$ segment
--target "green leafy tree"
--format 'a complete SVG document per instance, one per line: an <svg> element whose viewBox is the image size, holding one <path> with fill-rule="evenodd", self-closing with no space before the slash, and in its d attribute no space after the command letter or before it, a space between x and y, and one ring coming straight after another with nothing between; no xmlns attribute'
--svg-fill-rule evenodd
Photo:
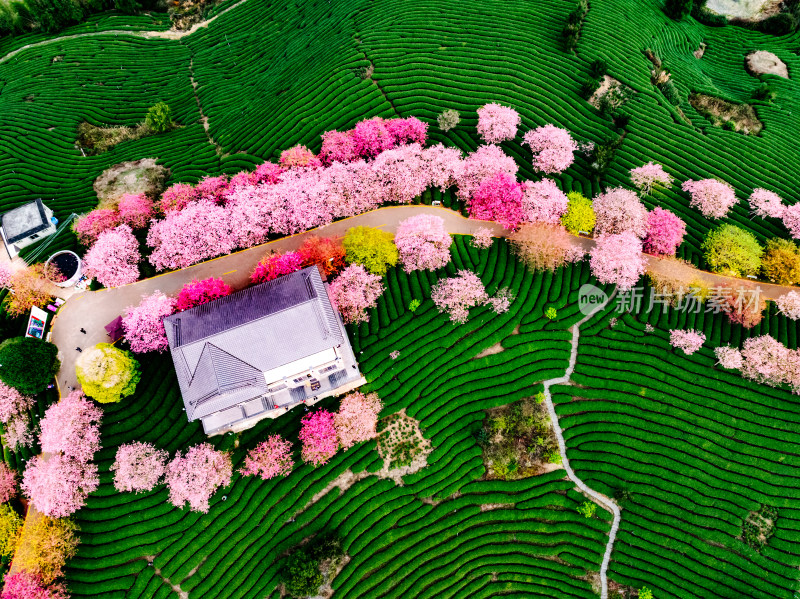
<svg viewBox="0 0 800 599"><path fill-rule="evenodd" d="M731 224L723 224L709 232L702 246L705 253L705 258L712 271L733 276L743 276L757 273L761 265L761 258L763 251L761 247L753 234Z"/></svg>
<svg viewBox="0 0 800 599"><path fill-rule="evenodd" d="M762 271L769 280L780 285L792 285L800 282L800 249L796 243L790 240L775 238L767 241L765 250L762 260Z"/></svg>
<svg viewBox="0 0 800 599"><path fill-rule="evenodd" d="M647 587L643 587L643 588L639 590L639 594L638 595L639 599L653 599L653 595L652 591L648 588Z"/></svg>
<svg viewBox="0 0 800 599"><path fill-rule="evenodd" d="M553 307L551 306L546 309L544 314L546 318L550 319L548 320L553 320L557 318L557 310Z"/></svg>
<svg viewBox="0 0 800 599"><path fill-rule="evenodd" d="M169 131L173 127L172 114L169 105L164 102L160 102L149 108L145 120L145 125L151 130L158 133Z"/></svg>
<svg viewBox="0 0 800 599"><path fill-rule="evenodd" d="M409 306L409 310L413 313L420 307L421 303L419 299L414 299L410 302Z"/></svg>
<svg viewBox="0 0 800 599"><path fill-rule="evenodd" d="M343 244L346 254L346 263L351 264L362 264L370 273L382 276L386 274L388 268L397 264L399 257L399 253L393 241L393 235L377 228L359 226L349 229L344 237Z"/></svg>
<svg viewBox="0 0 800 599"><path fill-rule="evenodd" d="M675 20L681 20L691 13L693 4L693 0L667 0L663 9L666 15Z"/></svg>
<svg viewBox="0 0 800 599"><path fill-rule="evenodd" d="M92 348L84 351L76 363L76 374L85 394L101 403L119 402L123 397L132 395L141 376L139 363L134 359L132 353L118 348L109 343L99 343Z"/></svg>
<svg viewBox="0 0 800 599"><path fill-rule="evenodd" d="M304 550L298 549L289 557L284 576L284 584L286 592L294 597L303 597L315 594L323 582L323 577L319 570L319 561L315 559Z"/></svg>
<svg viewBox="0 0 800 599"><path fill-rule="evenodd" d="M26 395L33 395L45 390L60 366L60 362L57 358L58 349L54 344L33 338L16 337L3 341L0 345L0 381L16 389Z"/></svg>
<svg viewBox="0 0 800 599"><path fill-rule="evenodd" d="M586 519L591 518L595 515L597 509L597 505L590 501L586 501L576 508L579 514L583 515Z"/></svg>
<svg viewBox="0 0 800 599"><path fill-rule="evenodd" d="M595 213L592 205L592 201L578 192L571 192L567 195L568 199L568 207L566 212L561 218L561 222L568 231L573 234L577 234L582 231L588 233L593 231L595 224Z"/></svg>

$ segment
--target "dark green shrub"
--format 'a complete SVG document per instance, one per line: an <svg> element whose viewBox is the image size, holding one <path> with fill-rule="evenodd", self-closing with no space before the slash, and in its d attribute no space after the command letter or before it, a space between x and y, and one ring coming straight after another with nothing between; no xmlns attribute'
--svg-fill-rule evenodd
<svg viewBox="0 0 800 599"><path fill-rule="evenodd" d="M587 78L582 84L579 91L581 97L588 100L601 85L601 81L598 79Z"/></svg>
<svg viewBox="0 0 800 599"><path fill-rule="evenodd" d="M84 12L82 7L72 0L24 0L12 3L11 7L17 14L21 23L30 28L37 28L46 33L50 33L58 31L69 25L79 22L84 18Z"/></svg>
<svg viewBox="0 0 800 599"><path fill-rule="evenodd" d="M674 106L680 105L681 101L680 93L672 80L668 80L658 85L659 90L661 91L667 101Z"/></svg>
<svg viewBox="0 0 800 599"><path fill-rule="evenodd" d="M287 593L296 598L304 597L317 594L319 587L325 583L325 579L320 570L320 563L324 560L336 560L342 555L341 542L340 538L332 533L327 533L311 541L305 546L298 548L289 556L285 570L281 572L281 578Z"/></svg>
<svg viewBox="0 0 800 599"><path fill-rule="evenodd" d="M666 15L675 20L681 20L690 14L693 4L692 0L666 0L664 10Z"/></svg>
<svg viewBox="0 0 800 599"><path fill-rule="evenodd" d="M762 101L770 103L775 99L776 95L774 91L770 87L767 83L762 83L752 94L752 99L758 101Z"/></svg>
<svg viewBox="0 0 800 599"><path fill-rule="evenodd" d="M608 66L606 61L602 58L598 58L591 63L590 68L590 73L593 77L598 79L602 77L607 74Z"/></svg>
<svg viewBox="0 0 800 599"><path fill-rule="evenodd" d="M781 13L772 16L758 23L756 29L762 32L773 35L786 35L793 32L797 29L797 20L791 13Z"/></svg>
<svg viewBox="0 0 800 599"><path fill-rule="evenodd" d="M710 11L706 9L706 0L695 0L691 12L692 17L704 25L715 27L722 27L728 25L728 20L725 16Z"/></svg>
<svg viewBox="0 0 800 599"><path fill-rule="evenodd" d="M17 337L3 341L0 345L0 380L24 394L31 395L44 391L52 381L53 377L60 367L60 363L57 357L58 349L54 344L33 338Z"/></svg>
<svg viewBox="0 0 800 599"><path fill-rule="evenodd" d="M588 11L588 0L579 0L578 4L568 15L566 24L562 31L562 36L564 40L566 50L571 51L575 49L585 17Z"/></svg>

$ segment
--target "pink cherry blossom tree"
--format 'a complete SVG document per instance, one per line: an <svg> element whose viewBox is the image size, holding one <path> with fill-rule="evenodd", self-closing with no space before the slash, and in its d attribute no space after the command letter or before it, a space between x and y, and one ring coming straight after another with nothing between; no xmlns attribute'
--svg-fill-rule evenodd
<svg viewBox="0 0 800 599"><path fill-rule="evenodd" d="M80 390L74 390L58 402L47 408L41 422L40 444L43 452L50 453L62 452L65 456L84 462L89 462L100 448L100 424L103 415L102 410L90 401L86 397Z"/></svg>
<svg viewBox="0 0 800 599"><path fill-rule="evenodd" d="M408 144L397 148L384 151L377 155L371 164L371 168L375 177L375 190L379 193L380 203L409 203L416 197L422 194L430 184L430 178L425 168L426 165L422 158L422 147L418 144Z"/></svg>
<svg viewBox="0 0 800 599"><path fill-rule="evenodd" d="M488 299L483 283L476 274L468 270L459 270L457 276L439 280L431 290L431 299L440 311L448 314L452 323L463 324L468 320L469 308L485 303Z"/></svg>
<svg viewBox="0 0 800 599"><path fill-rule="evenodd" d="M422 150L423 169L427 174L428 186L438 188L443 192L451 186L456 185L462 175L463 167L463 156L460 149L452 147L445 147L442 143Z"/></svg>
<svg viewBox="0 0 800 599"><path fill-rule="evenodd" d="M244 461L244 466L238 471L244 476L258 476L265 481L278 476L284 476L291 473L294 462L292 456L292 443L276 434L269 436L267 440L260 443L253 449L249 451Z"/></svg>
<svg viewBox="0 0 800 599"><path fill-rule="evenodd" d="M32 408L35 403L34 398L20 393L17 389L0 382L0 422L6 424L15 417L25 413Z"/></svg>
<svg viewBox="0 0 800 599"><path fill-rule="evenodd" d="M86 498L99 487L98 465L66 456L59 452L46 457L36 456L29 461L23 476L22 489L37 510L53 518L67 517L85 505Z"/></svg>
<svg viewBox="0 0 800 599"><path fill-rule="evenodd" d="M647 233L647 210L634 192L623 188L612 188L596 197L592 202L596 217L595 232L599 235L605 234L610 235L618 234L627 231L640 238Z"/></svg>
<svg viewBox="0 0 800 599"><path fill-rule="evenodd" d="M729 369L741 369L743 362L743 358L739 349L729 346L722 346L714 349L715 355L717 359L717 363L724 368Z"/></svg>
<svg viewBox="0 0 800 599"><path fill-rule="evenodd" d="M405 118L396 118L385 121L388 130L393 139L394 145L415 144L424 145L427 139L428 124L421 121L415 117L409 117Z"/></svg>
<svg viewBox="0 0 800 599"><path fill-rule="evenodd" d="M153 201L144 194L124 194L118 202L118 206L119 216L122 223L127 225L133 229L138 229L147 227L154 215L155 210Z"/></svg>
<svg viewBox="0 0 800 599"><path fill-rule="evenodd" d="M240 188L253 186L258 183L258 175L253 171L241 171L232 177L231 177L226 194L226 203L229 194Z"/></svg>
<svg viewBox="0 0 800 599"><path fill-rule="evenodd" d="M743 362L741 369L743 376L764 384L772 386L778 386L787 382L788 362L791 351L787 347L768 335L764 335L749 338L745 340L741 351Z"/></svg>
<svg viewBox="0 0 800 599"><path fill-rule="evenodd" d="M303 265L303 256L298 252L289 252L284 254L272 253L265 256L256 266L250 277L250 281L255 284L269 281L301 269Z"/></svg>
<svg viewBox="0 0 800 599"><path fill-rule="evenodd" d="M334 162L331 166L327 168L322 176L327 189L326 200L332 212L334 217L347 217L356 215L378 207L383 200L384 192L379 186L378 175L366 161L360 159L349 163Z"/></svg>
<svg viewBox="0 0 800 599"><path fill-rule="evenodd" d="M651 254L674 256L684 237L686 230L684 221L670 211L665 210L660 207L655 207L647 216L647 233L644 240L643 247L644 251Z"/></svg>
<svg viewBox="0 0 800 599"><path fill-rule="evenodd" d="M399 223L394 240L399 252L401 262L405 271L410 272L417 270L435 270L443 267L450 261L451 257L449 248L453 240L446 230L442 218L426 214L420 214L404 220Z"/></svg>
<svg viewBox="0 0 800 599"><path fill-rule="evenodd" d="M166 470L166 463L169 456L166 451L156 448L153 444L141 442L134 442L122 445L117 449L115 461L111 467L114 474L114 487L121 492L144 492L152 490L160 481Z"/></svg>
<svg viewBox="0 0 800 599"><path fill-rule="evenodd" d="M279 165L287 169L292 168L316 168L322 165L321 160L316 156L304 145L298 145L283 151L280 156Z"/></svg>
<svg viewBox="0 0 800 599"><path fill-rule="evenodd" d="M358 443L372 439L377 436L377 417L382 408L382 403L376 393L364 394L360 392L355 392L345 396L341 402L339 412L334 415L334 425L342 448L346 450Z"/></svg>
<svg viewBox="0 0 800 599"><path fill-rule="evenodd" d="M641 253L642 249L641 241L630 230L625 232L611 235L605 234L598 237L595 246L590 253L590 268L593 275L603 284L616 284L620 291L631 289L636 283L644 271L645 262Z"/></svg>
<svg viewBox="0 0 800 599"><path fill-rule="evenodd" d="M489 229L485 227L480 227L474 231L472 240L471 242L473 246L479 249L487 249L491 247L494 241L493 232Z"/></svg>
<svg viewBox="0 0 800 599"><path fill-rule="evenodd" d="M525 221L530 222L542 222L552 224L560 224L562 215L567 211L569 201L566 194L550 178L535 182L529 182L525 183L522 205Z"/></svg>
<svg viewBox="0 0 800 599"><path fill-rule="evenodd" d="M218 204L224 203L229 186L229 181L226 175L218 176L206 176L195 186L195 191L199 199L206 200Z"/></svg>
<svg viewBox="0 0 800 599"><path fill-rule="evenodd" d="M797 203L785 208L782 215L782 220L784 225L788 230L792 237L796 239L800 239L800 203Z"/></svg>
<svg viewBox="0 0 800 599"><path fill-rule="evenodd" d="M200 195L193 185L182 183L177 183L166 189L162 194L159 204L162 213L167 214L172 211L179 211L184 209L187 205L200 199Z"/></svg>
<svg viewBox="0 0 800 599"><path fill-rule="evenodd" d="M515 295L510 288L506 287L500 289L491 297L486 300L486 304L497 314L501 314L507 312L510 308L511 304L515 298Z"/></svg>
<svg viewBox="0 0 800 599"><path fill-rule="evenodd" d="M174 459L167 464L165 481L169 490L169 501L177 507L182 508L188 502L191 510L206 513L210 510L209 500L218 488L227 486L231 483L232 471L231 457L228 453L216 450L209 442L190 447L184 457L179 450Z"/></svg>
<svg viewBox="0 0 800 599"><path fill-rule="evenodd" d="M222 280L223 279L211 278L200 280L193 280L185 285L180 291L176 300L176 310L183 311L198 306L231 294L233 292L233 288Z"/></svg>
<svg viewBox="0 0 800 599"><path fill-rule="evenodd" d="M697 208L708 218L724 218L730 209L737 201L733 187L728 183L715 179L705 179L697 181L690 180L683 183L682 189L691 194L690 206Z"/></svg>
<svg viewBox="0 0 800 599"><path fill-rule="evenodd" d="M76 234L80 243L86 246L91 246L102 232L112 229L120 224L120 214L116 210L104 208L94 210L77 218L72 225L73 230Z"/></svg>
<svg viewBox="0 0 800 599"><path fill-rule="evenodd" d="M567 169L574 161L574 152L579 148L567 130L549 124L527 132L523 137L524 143L530 146L533 154L532 164L534 169L549 174L560 173Z"/></svg>
<svg viewBox="0 0 800 599"><path fill-rule="evenodd" d="M781 218L786 208L780 196L774 192L761 188L755 188L749 198L748 202L753 215L763 218L769 217L776 218Z"/></svg>
<svg viewBox="0 0 800 599"><path fill-rule="evenodd" d="M70 599L70 596L63 584L57 583L45 584L40 574L35 574L25 570L19 570L13 574L9 573L5 574L3 591L0 595L0 599Z"/></svg>
<svg viewBox="0 0 800 599"><path fill-rule="evenodd" d="M518 166L513 158L506 155L498 145L484 145L478 147L476 151L463 160L458 170L457 177L457 197L463 201L468 201L478 189L483 181L493 177L500 172L515 176L518 170Z"/></svg>
<svg viewBox="0 0 800 599"><path fill-rule="evenodd" d="M7 466L5 462L0 462L0 503L6 503L17 496L17 487L18 481L16 472Z"/></svg>
<svg viewBox="0 0 800 599"><path fill-rule="evenodd" d="M274 184L280 180L280 176L285 170L281 165L270 162L265 162L255 168L256 183Z"/></svg>
<svg viewBox="0 0 800 599"><path fill-rule="evenodd" d="M358 122L352 132L352 136L356 154L361 157L367 159L375 158L379 154L394 147L395 143L394 137L386 126L386 122L380 116Z"/></svg>
<svg viewBox="0 0 800 599"><path fill-rule="evenodd" d="M322 145L319 156L323 164L329 166L335 162L348 163L356 160L358 155L351 131L340 131L332 130L325 132L322 136Z"/></svg>
<svg viewBox="0 0 800 599"><path fill-rule="evenodd" d="M230 220L226 209L207 200L201 200L188 205L182 210L169 212L164 220L156 221L151 227L147 236L147 245L154 249L149 259L152 265L158 270L185 268L203 260L230 253L235 246L236 239L232 232Z"/></svg>
<svg viewBox="0 0 800 599"><path fill-rule="evenodd" d="M485 105L477 110L478 120L477 131L485 143L494 144L513 139L516 135L518 127L521 121L520 116L516 110L496 103L491 103Z"/></svg>
<svg viewBox="0 0 800 599"><path fill-rule="evenodd" d="M14 450L19 447L28 447L32 446L34 440L29 414L20 414L12 417L4 424L5 432L3 436L3 443L10 449Z"/></svg>
<svg viewBox="0 0 800 599"><path fill-rule="evenodd" d="M523 202L524 186L516 181L514 176L504 172L498 172L494 175L483 180L476 191L467 202L467 207L470 218L482 220L491 220L497 222L505 228L514 231L524 219Z"/></svg>
<svg viewBox="0 0 800 599"><path fill-rule="evenodd" d="M13 271L9 262L0 263L0 287L7 287L12 279Z"/></svg>
<svg viewBox="0 0 800 599"><path fill-rule="evenodd" d="M788 318L792 320L796 320L800 319L800 294L796 291L791 291L777 298L776 304L780 313L784 314Z"/></svg>
<svg viewBox="0 0 800 599"><path fill-rule="evenodd" d="M334 414L322 409L307 414L302 418L299 436L302 443L301 457L304 462L309 463L316 467L326 464L335 454L338 448L338 437L334 422Z"/></svg>
<svg viewBox="0 0 800 599"><path fill-rule="evenodd" d="M667 188L671 186L674 178L666 172L662 165L655 163L651 161L642 166L631 169L630 174L631 181L636 188L640 190L641 195L645 196L649 194L655 186L661 186Z"/></svg>
<svg viewBox="0 0 800 599"><path fill-rule="evenodd" d="M675 329L670 331L670 344L675 348L683 350L686 355L690 355L696 352L705 342L706 338L705 334L696 330L685 330Z"/></svg>
<svg viewBox="0 0 800 599"><path fill-rule="evenodd" d="M124 335L134 353L144 353L152 351L162 351L168 347L168 342L163 322L163 318L175 312L176 300L156 290L153 294L144 297L138 306L127 308L122 320Z"/></svg>
<svg viewBox="0 0 800 599"><path fill-rule="evenodd" d="M102 232L89 250L84 256L84 271L87 277L93 278L106 287L116 287L136 282L139 277L138 263L141 258L139 250L139 244L129 225L123 224L115 228Z"/></svg>
<svg viewBox="0 0 800 599"><path fill-rule="evenodd" d="M328 292L333 305L342 315L344 322L349 323L357 323L369 321L368 309L376 307L378 299L385 290L380 276L371 274L361 264L352 264L343 270L339 276L329 285Z"/></svg>

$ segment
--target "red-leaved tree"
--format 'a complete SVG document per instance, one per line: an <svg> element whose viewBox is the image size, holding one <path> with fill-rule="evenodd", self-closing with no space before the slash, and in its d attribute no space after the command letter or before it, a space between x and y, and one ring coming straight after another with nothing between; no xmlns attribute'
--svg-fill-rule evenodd
<svg viewBox="0 0 800 599"><path fill-rule="evenodd" d="M256 266L250 277L251 282L255 284L266 282L296 271L303 267L303 258L299 252L289 252L285 254L272 253L265 256Z"/></svg>
<svg viewBox="0 0 800 599"><path fill-rule="evenodd" d="M255 475L264 480L268 480L277 476L285 476L291 472L293 465L291 442L276 434L269 436L267 440L260 443L253 449L249 451L239 472L244 476Z"/></svg>
<svg viewBox="0 0 800 599"><path fill-rule="evenodd" d="M215 449L210 443L202 443L188 449L185 456L178 452L173 460L168 463L166 469L166 483L169 489L169 501L177 507L182 508L188 502L191 510L205 513L209 511L209 500L219 487L230 485L232 473L232 462L229 454Z"/></svg>
<svg viewBox="0 0 800 599"><path fill-rule="evenodd" d="M194 280L184 285L177 297L176 302L176 310L183 311L198 306L231 294L233 292L233 288L222 280L223 279L211 278L200 280Z"/></svg>
<svg viewBox="0 0 800 599"><path fill-rule="evenodd" d="M298 249L297 252L302 258L302 265L305 267L313 265L318 265L322 270L326 276L331 276L341 271L346 265L344 248L340 241L332 238L322 238L315 236L309 236Z"/></svg>

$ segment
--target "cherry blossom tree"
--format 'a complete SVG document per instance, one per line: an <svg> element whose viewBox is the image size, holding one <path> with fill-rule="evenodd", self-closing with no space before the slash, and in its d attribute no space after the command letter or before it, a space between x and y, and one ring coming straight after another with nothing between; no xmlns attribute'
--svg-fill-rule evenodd
<svg viewBox="0 0 800 599"><path fill-rule="evenodd" d="M372 439L377 436L377 417L382 408L382 403L376 393L364 394L360 392L355 392L345 396L341 402L339 412L334 415L334 425L342 448L346 450L358 443Z"/></svg>
<svg viewBox="0 0 800 599"><path fill-rule="evenodd" d="M285 170L281 165L270 162L264 162L255 169L256 183L274 184L280 180L280 176Z"/></svg>
<svg viewBox="0 0 800 599"><path fill-rule="evenodd" d="M651 161L642 166L631 169L630 174L631 181L635 187L640 190L641 195L645 196L649 194L654 187L661 186L667 188L671 186L674 178L666 172L662 165L655 163Z"/></svg>
<svg viewBox="0 0 800 599"><path fill-rule="evenodd" d="M532 270L548 270L552 271L568 263L575 262L583 259L585 252L581 246L573 243L573 239L562 226L543 223L524 224L515 234L509 237L514 253Z"/></svg>
<svg viewBox="0 0 800 599"><path fill-rule="evenodd" d="M158 270L185 268L203 260L230 253L236 245L236 239L232 232L227 210L207 200L201 200L188 205L182 210L169 212L165 219L154 222L147 235L147 244L154 249L149 259L152 265Z"/></svg>
<svg viewBox="0 0 800 599"><path fill-rule="evenodd" d="M696 352L702 346L706 339L705 334L696 330L683 330L675 329L670 331L670 344L674 347L683 350L686 355L690 355Z"/></svg>
<svg viewBox="0 0 800 599"><path fill-rule="evenodd" d="M244 466L238 471L244 476L254 475L258 476L263 480L268 480L277 476L284 476L291 473L294 462L292 456L292 443L276 434L269 436L267 440L260 443L253 449L249 451L244 461Z"/></svg>
<svg viewBox="0 0 800 599"><path fill-rule="evenodd" d="M394 137L386 126L386 122L380 116L358 122L352 132L352 136L356 154L361 157L367 159L374 158L379 154L394 147L395 143Z"/></svg>
<svg viewBox="0 0 800 599"><path fill-rule="evenodd" d="M76 234L80 243L86 246L91 246L102 232L112 229L120 224L120 214L115 210L107 208L103 208L94 210L77 218L72 225L73 230Z"/></svg>
<svg viewBox="0 0 800 599"><path fill-rule="evenodd" d="M431 299L440 311L448 314L452 323L463 324L468 320L469 308L485 303L488 298L483 283L476 274L468 270L459 270L456 277L451 277L438 281L431 290Z"/></svg>
<svg viewBox="0 0 800 599"><path fill-rule="evenodd" d="M493 245L494 239L492 231L485 227L480 227L474 231L471 242L473 246L479 249L488 249Z"/></svg>
<svg viewBox="0 0 800 599"><path fill-rule="evenodd" d="M346 266L345 259L345 250L341 242L332 238L320 238L316 236L309 236L298 249L297 252L302 259L303 266L317 265L326 276L332 276L339 272Z"/></svg>
<svg viewBox="0 0 800 599"><path fill-rule="evenodd" d="M62 518L70 515L85 505L86 498L99 487L98 465L66 456L59 452L46 457L36 456L29 461L23 476L22 489L37 510L53 518Z"/></svg>
<svg viewBox="0 0 800 599"><path fill-rule="evenodd" d="M682 189L691 194L690 206L697 208L708 218L724 218L730 209L737 201L733 187L728 183L715 179L705 179L697 181L690 180L683 183Z"/></svg>
<svg viewBox="0 0 800 599"><path fill-rule="evenodd" d="M128 225L131 229L138 229L147 227L154 215L155 210L153 201L144 194L124 194L120 199L118 203L119 216L121 223Z"/></svg>
<svg viewBox="0 0 800 599"><path fill-rule="evenodd" d="M43 452L50 453L60 452L67 457L83 462L89 462L100 448L100 423L102 419L103 413L94 403L90 402L80 390L74 390L61 400L47 408L41 422L40 444Z"/></svg>
<svg viewBox="0 0 800 599"><path fill-rule="evenodd" d="M380 276L369 273L361 264L351 264L329 285L328 291L332 304L342 315L344 322L349 323L357 323L369 321L368 309L377 307L377 301L384 289Z"/></svg>
<svg viewBox="0 0 800 599"><path fill-rule="evenodd" d="M463 201L468 201L479 188L483 181L492 177L499 173L504 173L514 176L518 170L518 166L513 158L506 155L498 145L480 145L476 151L470 154L461 163L456 174L457 184L457 197Z"/></svg>
<svg viewBox="0 0 800 599"><path fill-rule="evenodd" d="M233 288L222 280L213 277L201 280L194 279L183 287L179 293L176 300L176 307L177 311L183 311L229 295L233 292Z"/></svg>
<svg viewBox="0 0 800 599"><path fill-rule="evenodd" d="M579 148L567 130L549 124L527 132L523 137L524 143L530 146L533 154L532 164L534 169L549 174L560 173L567 169L574 161L574 152Z"/></svg>
<svg viewBox="0 0 800 599"><path fill-rule="evenodd" d="M606 234L598 236L595 247L590 251L590 266L592 274L603 284L616 284L620 291L631 289L636 283L644 271L645 262L641 253L642 249L641 241L630 230L621 233L612 235Z"/></svg>
<svg viewBox="0 0 800 599"><path fill-rule="evenodd" d="M143 353L151 351L162 351L168 347L168 342L163 322L163 318L175 312L176 300L156 290L153 294L144 297L138 306L127 308L122 320L124 335L134 353Z"/></svg>
<svg viewBox="0 0 800 599"><path fill-rule="evenodd" d="M298 145L283 151L280 156L279 165L285 168L316 168L322 165L321 160L316 156L304 145Z"/></svg>
<svg viewBox="0 0 800 599"><path fill-rule="evenodd" d="M460 149L452 147L445 147L442 143L422 150L422 159L429 183L428 186L438 188L443 192L450 187L457 184L463 172L463 156Z"/></svg>
<svg viewBox="0 0 800 599"><path fill-rule="evenodd" d="M779 342L768 335L763 335L745 339L741 352L743 362L741 368L742 375L757 382L773 386L778 386L787 382L788 362L791 351Z"/></svg>
<svg viewBox="0 0 800 599"><path fill-rule="evenodd" d="M206 513L210 510L209 500L218 488L227 486L231 483L232 471L231 457L228 453L216 450L210 443L202 443L188 449L184 457L179 450L174 459L167 464L165 481L169 490L169 501L177 507L182 508L188 502L191 510Z"/></svg>
<svg viewBox="0 0 800 599"><path fill-rule="evenodd" d="M6 262L2 262L0 265L0 287L7 287L11 280L13 273L10 263Z"/></svg>
<svg viewBox="0 0 800 599"><path fill-rule="evenodd" d="M121 492L144 492L152 490L160 481L166 470L166 463L169 456L167 452L149 443L139 442L134 442L119 446L116 453L116 457L111 469L114 473L114 487Z"/></svg>
<svg viewBox="0 0 800 599"><path fill-rule="evenodd" d="M516 135L518 127L521 121L520 116L516 110L496 103L491 103L485 105L477 110L478 120L477 131L485 143L494 144L513 139Z"/></svg>
<svg viewBox="0 0 800 599"><path fill-rule="evenodd" d="M250 277L250 281L255 284L266 282L296 271L303 267L303 256L298 252L289 252L285 254L271 253L266 255L256 266Z"/></svg>
<svg viewBox="0 0 800 599"><path fill-rule="evenodd" d="M665 210L660 207L656 207L648 213L646 226L647 230L643 245L644 251L651 254L674 256L684 237L686 230L684 221L670 211Z"/></svg>
<svg viewBox="0 0 800 599"><path fill-rule="evenodd" d="M322 409L307 414L302 418L299 436L302 443L301 457L304 462L309 463L316 467L326 464L338 449L338 437L334 421L334 414Z"/></svg>
<svg viewBox="0 0 800 599"><path fill-rule="evenodd" d="M435 270L443 267L450 261L451 257L449 248L453 240L446 230L442 218L426 214L420 214L404 220L399 223L394 241L397 246L401 262L405 271L409 273L415 270Z"/></svg>
<svg viewBox="0 0 800 599"><path fill-rule="evenodd" d="M9 449L14 450L20 447L28 447L32 446L34 439L30 421L28 414L21 414L11 417L4 427L5 431L3 438L3 442Z"/></svg>
<svg viewBox="0 0 800 599"><path fill-rule="evenodd" d="M509 230L515 230L524 219L523 202L524 186L517 182L514 176L504 172L498 172L494 175L483 180L477 190L467 201L467 207L470 218L482 220L493 220Z"/></svg>
<svg viewBox="0 0 800 599"><path fill-rule="evenodd" d="M409 203L416 197L422 194L430 184L430 178L426 170L426 165L422 158L422 147L418 144L408 144L397 148L384 151L377 155L371 164L371 168L375 177L375 189L379 194L380 204L387 203Z"/></svg>
<svg viewBox="0 0 800 599"><path fill-rule="evenodd" d="M729 369L741 369L743 362L743 358L739 349L729 346L722 346L714 349L715 355L717 359L717 363L724 368Z"/></svg>
<svg viewBox="0 0 800 599"><path fill-rule="evenodd" d="M800 294L796 291L791 291L777 298L776 304L780 313L784 314L788 318L792 320L796 320L800 319Z"/></svg>
<svg viewBox="0 0 800 599"><path fill-rule="evenodd" d="M529 182L525 184L522 205L525 220L529 222L542 222L552 224L560 224L562 215L567 211L569 201L567 196L550 178L535 182Z"/></svg>
<svg viewBox="0 0 800 599"><path fill-rule="evenodd" d="M115 228L102 232L84 257L84 271L87 277L93 278L106 287L115 287L132 283L137 281L139 277L138 263L141 258L138 242L129 225L123 224Z"/></svg>
<svg viewBox="0 0 800 599"><path fill-rule="evenodd" d="M503 287L496 292L495 295L486 300L486 304L497 314L501 314L507 312L510 308L511 303L515 299L515 295L509 287Z"/></svg>
<svg viewBox="0 0 800 599"><path fill-rule="evenodd" d="M182 183L177 183L168 188L163 192L159 203L161 211L165 214L174 211L178 211L182 210L191 203L200 199L200 195L193 185Z"/></svg>
<svg viewBox="0 0 800 599"><path fill-rule="evenodd" d="M771 191L761 188L755 188L749 198L748 202L753 215L763 218L769 217L776 218L781 218L785 209L782 199L779 195Z"/></svg>
<svg viewBox="0 0 800 599"><path fill-rule="evenodd" d="M233 245L242 248L247 248L266 242L271 230L277 230L279 220L284 218L285 210L283 199L273 188L275 184L264 183L253 186L236 187L229 192L226 206L227 210L228 223L231 231Z"/></svg>
<svg viewBox="0 0 800 599"><path fill-rule="evenodd" d="M4 587L0 599L70 599L70 596L65 587L59 583L45 584L40 575L24 570L19 570L14 573L6 573L4 580Z"/></svg>
<svg viewBox="0 0 800 599"><path fill-rule="evenodd" d="M322 176L327 188L326 201L335 217L346 217L356 215L378 207L383 200L383 190L379 188L378 176L370 164L363 160L357 160L346 164L335 162L325 170Z"/></svg>
<svg viewBox="0 0 800 599"><path fill-rule="evenodd" d="M206 176L195 186L195 191L199 199L206 200L218 204L224 203L229 186L229 181L226 175L218 176Z"/></svg>
<svg viewBox="0 0 800 599"><path fill-rule="evenodd" d="M421 121L415 117L409 117L405 118L396 118L385 121L388 130L393 139L394 145L415 144L424 145L427 139L428 124Z"/></svg>
<svg viewBox="0 0 800 599"><path fill-rule="evenodd" d="M231 177L226 194L226 201L230 194L238 189L245 187L250 187L256 185L258 182L258 177L255 171L241 171L232 177Z"/></svg>
<svg viewBox="0 0 800 599"><path fill-rule="evenodd" d="M354 161L358 158L355 142L350 131L341 131L332 130L325 132L322 136L322 144L319 157L324 165L328 166L335 162L346 163Z"/></svg>
<svg viewBox="0 0 800 599"><path fill-rule="evenodd" d="M17 473L7 466L5 462L0 462L0 504L6 503L17 496Z"/></svg>
<svg viewBox="0 0 800 599"><path fill-rule="evenodd" d="M791 236L796 239L800 239L800 203L797 203L785 208L782 215L782 220L784 225L788 230Z"/></svg>
<svg viewBox="0 0 800 599"><path fill-rule="evenodd" d="M647 231L647 210L634 192L623 188L612 188L596 197L593 201L593 206L596 218L595 230L598 235L606 234L611 235L627 232L632 232L636 237L643 238Z"/></svg>
<svg viewBox="0 0 800 599"><path fill-rule="evenodd" d="M22 394L15 388L0 382L0 422L7 423L14 417L25 413L32 408L35 403L34 397Z"/></svg>

